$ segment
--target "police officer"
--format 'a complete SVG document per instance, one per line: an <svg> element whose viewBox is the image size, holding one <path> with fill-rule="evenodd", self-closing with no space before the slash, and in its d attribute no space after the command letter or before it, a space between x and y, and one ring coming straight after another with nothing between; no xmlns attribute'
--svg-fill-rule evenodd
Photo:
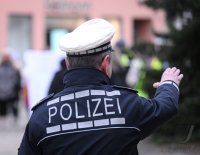
<svg viewBox="0 0 200 155"><path fill-rule="evenodd" d="M111 63L112 55L111 40L114 34L114 29L112 25L103 19L93 19L84 23L72 32L65 35L60 41L60 49L67 53L66 62L68 70L64 77L64 82L65 86L64 90L56 94L52 94L48 96L32 108L33 113L27 125L19 150L18 155L83 155L81 154L94 155L96 154L107 155L129 154L138 155L137 146L139 141L150 135L156 129L173 116L177 111L178 106L179 90L178 86L183 76L176 67L166 69L162 75L160 82L155 83L156 90L155 97L151 99L146 99L138 96L137 91L130 89L111 85L110 80L112 69Z"/></svg>

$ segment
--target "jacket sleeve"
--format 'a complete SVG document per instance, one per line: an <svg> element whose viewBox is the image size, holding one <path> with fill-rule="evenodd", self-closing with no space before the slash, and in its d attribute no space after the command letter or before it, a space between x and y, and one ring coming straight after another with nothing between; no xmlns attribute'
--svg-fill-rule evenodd
<svg viewBox="0 0 200 155"><path fill-rule="evenodd" d="M138 125L141 131L141 139L145 138L146 137L158 128L164 123L171 118L176 114L178 110L178 106L179 90L177 89L178 87L171 84L164 84L157 88L155 95L153 99L149 99L149 100L142 98L140 98L140 114L138 122L139 125Z"/></svg>
<svg viewBox="0 0 200 155"><path fill-rule="evenodd" d="M30 128L30 123L28 123L26 127L26 128L21 144L19 149L18 150L18 155L42 155L42 154L37 146L36 142L35 144L34 141L34 140L31 135Z"/></svg>

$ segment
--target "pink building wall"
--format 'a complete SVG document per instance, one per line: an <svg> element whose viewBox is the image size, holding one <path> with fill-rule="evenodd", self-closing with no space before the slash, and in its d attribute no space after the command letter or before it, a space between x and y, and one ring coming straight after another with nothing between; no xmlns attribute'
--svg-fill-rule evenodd
<svg viewBox="0 0 200 155"><path fill-rule="evenodd" d="M43 47L44 33L44 18L45 16L43 8L44 8L40 0L35 0L31 2L32 1L22 0L15 1L11 0L0 0L0 8L1 12L0 17L0 34L2 39L0 41L0 47L5 47L9 46L8 43L8 20L9 15L29 15L33 17L33 24L32 29L33 39L32 37L33 43L33 48L36 49L41 49L42 45ZM20 40L20 35L19 38Z"/></svg>
<svg viewBox="0 0 200 155"><path fill-rule="evenodd" d="M92 8L91 13L92 17L107 16L115 17L120 17L122 20L122 35L125 39L128 45L131 46L134 41L131 35L129 35L134 33L134 32L132 20L137 19L150 19L152 23L152 27L155 31L162 32L167 32L165 20L165 15L163 11L153 11L152 9L148 8L140 3L138 2L141 0L116 0L118 1L112 0L102 0L100 1L96 0L95 6ZM100 7L97 6L102 6Z"/></svg>
<svg viewBox="0 0 200 155"><path fill-rule="evenodd" d="M119 19L121 23L120 29L118 33L118 37L124 37L127 46L131 46L134 42L133 33L134 35L134 27L133 23L134 19L146 19L151 21L151 30L158 32L166 32L167 30L165 19L165 14L162 10L154 11L138 2L141 0L31 0L0 0L0 49L4 47L8 46L8 23L9 15L28 15L32 17L32 49L44 49L45 45L46 17L50 16L53 17L75 17L94 18L98 17L103 18L112 18ZM154 37L152 32L149 37L153 41ZM56 4L52 10L53 3Z"/></svg>

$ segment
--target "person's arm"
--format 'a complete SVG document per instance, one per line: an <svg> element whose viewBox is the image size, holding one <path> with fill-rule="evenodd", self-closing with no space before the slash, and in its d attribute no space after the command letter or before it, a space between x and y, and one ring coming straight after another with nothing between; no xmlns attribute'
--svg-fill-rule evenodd
<svg viewBox="0 0 200 155"><path fill-rule="evenodd" d="M157 88L154 98L152 99L147 100L143 98L140 98L140 104L141 102L140 109L140 115L138 120L139 124L139 127L141 131L141 137L142 139L146 137L150 134L156 129L158 128L164 123L177 113L178 107L179 89L178 87L184 75L180 74L180 70L173 67L174 68L169 68L164 71L162 77L161 76L161 81L154 84L154 87Z"/></svg>
<svg viewBox="0 0 200 155"><path fill-rule="evenodd" d="M34 144L34 140L31 134L30 129L30 123L28 123L26 127L26 128L21 144L18 150L18 155L42 155L42 154L36 144L35 142Z"/></svg>

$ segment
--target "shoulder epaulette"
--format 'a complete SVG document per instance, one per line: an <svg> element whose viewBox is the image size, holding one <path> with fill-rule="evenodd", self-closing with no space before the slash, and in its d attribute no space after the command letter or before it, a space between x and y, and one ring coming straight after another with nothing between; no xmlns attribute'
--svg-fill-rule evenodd
<svg viewBox="0 0 200 155"><path fill-rule="evenodd" d="M33 106L31 110L34 111L36 107L37 107L46 101L54 96L54 93L53 93L51 94L50 94L44 98L42 99L37 103Z"/></svg>
<svg viewBox="0 0 200 155"><path fill-rule="evenodd" d="M113 88L120 89L133 92L137 94L138 92L138 91L127 87L119 86L114 85Z"/></svg>

